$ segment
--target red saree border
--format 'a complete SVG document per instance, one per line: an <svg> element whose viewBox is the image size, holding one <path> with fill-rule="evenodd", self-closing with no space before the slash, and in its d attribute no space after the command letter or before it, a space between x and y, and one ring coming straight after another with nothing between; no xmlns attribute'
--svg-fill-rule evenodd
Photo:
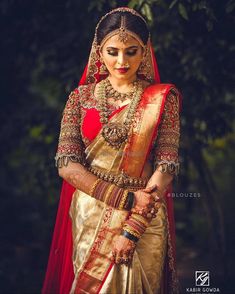
<svg viewBox="0 0 235 294"><path fill-rule="evenodd" d="M146 154L146 156L144 162L146 162L146 160L150 152L151 148L154 138L156 138L158 127L161 121L162 115L164 108L167 95L170 89L175 86L168 84L170 85L164 84L157 84L158 88L162 87L161 88L160 91L164 91L163 93L163 97L160 109L160 111L156 125L151 139L151 143L149 144L149 148ZM144 167L144 163L141 170L141 174L142 174Z"/></svg>
<svg viewBox="0 0 235 294"><path fill-rule="evenodd" d="M114 265L114 263L111 263L104 277L104 279L101 284L97 292L99 294L101 289L102 289L102 287L104 284L110 272Z"/></svg>
<svg viewBox="0 0 235 294"><path fill-rule="evenodd" d="M100 250L108 232L109 232L109 226L114 210L110 207L106 207L103 217L102 223L94 242L93 246L89 249L88 255L78 276L76 284L74 293L79 294L84 293L95 294L99 293L99 289L101 289L102 285L106 279L114 263L106 256L105 256L107 264L106 271L101 279L96 278L88 274L89 269L95 266L95 261L100 255L104 256Z"/></svg>
<svg viewBox="0 0 235 294"><path fill-rule="evenodd" d="M136 154L140 154L143 152L142 148L138 142L139 137L139 133L133 133L126 146L124 150L124 156L123 161L121 165L121 169L123 169L128 175L133 176L141 176L145 163L150 151L154 139L157 133L157 129L160 123L165 104L166 97L170 89L175 86L171 84L156 84L150 86L145 89L143 96L139 105L136 112L141 111L139 110L144 109L144 113L142 115L139 119L138 123L141 124L145 119L148 120L148 114L146 108L149 104L153 104L160 103L160 112L159 109L155 109L156 120L154 128L152 129L152 133L150 137L148 143L148 148L145 153L141 159L134 168L129 164L130 160L129 156ZM134 169L135 175L132 174Z"/></svg>

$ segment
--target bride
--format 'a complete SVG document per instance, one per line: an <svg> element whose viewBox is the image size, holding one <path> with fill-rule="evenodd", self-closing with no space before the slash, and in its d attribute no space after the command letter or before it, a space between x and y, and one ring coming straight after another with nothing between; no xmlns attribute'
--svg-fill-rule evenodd
<svg viewBox="0 0 235 294"><path fill-rule="evenodd" d="M59 174L64 180L46 276L42 293L90 293L135 294L178 293L175 265L175 242L172 198L168 197L173 177L178 174L179 116L180 93L174 85L160 83L156 60L153 54L148 27L143 17L134 10L122 7L113 10L102 17L97 25L88 63L79 85L69 96L63 115L56 159Z"/></svg>

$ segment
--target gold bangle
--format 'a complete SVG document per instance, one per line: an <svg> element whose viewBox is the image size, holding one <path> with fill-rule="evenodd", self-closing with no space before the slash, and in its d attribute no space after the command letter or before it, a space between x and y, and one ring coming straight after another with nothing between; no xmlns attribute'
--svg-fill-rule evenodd
<svg viewBox="0 0 235 294"><path fill-rule="evenodd" d="M142 237L141 236L140 233L138 233L134 230L131 229L129 225L125 225L123 226L123 230L124 230L128 232L138 238Z"/></svg>
<svg viewBox="0 0 235 294"><path fill-rule="evenodd" d="M128 192L128 190L124 190L124 192L122 196L122 198L119 205L119 209L123 209L125 205L127 198L129 190Z"/></svg>
<svg viewBox="0 0 235 294"><path fill-rule="evenodd" d="M99 182L103 181L101 179L97 179L92 186L90 190L89 195L93 196L94 191L96 187L99 183Z"/></svg>
<svg viewBox="0 0 235 294"><path fill-rule="evenodd" d="M140 221L144 226L148 227L149 226L149 222L142 216L136 213L132 213L131 216L132 217L136 220Z"/></svg>
<svg viewBox="0 0 235 294"><path fill-rule="evenodd" d="M107 190L105 194L104 203L108 204L107 203L108 201L111 193L112 193L113 188L114 190L114 185L110 185Z"/></svg>

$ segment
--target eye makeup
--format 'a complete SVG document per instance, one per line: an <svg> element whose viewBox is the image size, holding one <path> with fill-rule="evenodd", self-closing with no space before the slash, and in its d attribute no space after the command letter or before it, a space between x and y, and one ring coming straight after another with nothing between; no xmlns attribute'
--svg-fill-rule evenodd
<svg viewBox="0 0 235 294"><path fill-rule="evenodd" d="M125 49L125 54L129 56L133 56L136 55L136 54L138 50L138 46L132 46ZM118 56L118 53L119 49L114 47L110 47L106 48L108 54L112 56Z"/></svg>

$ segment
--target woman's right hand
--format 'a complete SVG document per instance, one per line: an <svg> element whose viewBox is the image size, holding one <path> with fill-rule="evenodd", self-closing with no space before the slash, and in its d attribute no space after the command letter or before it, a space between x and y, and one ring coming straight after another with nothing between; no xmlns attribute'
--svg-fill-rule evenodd
<svg viewBox="0 0 235 294"><path fill-rule="evenodd" d="M135 199L134 202L134 208L139 209L146 209L151 207L154 206L154 200L151 194L151 192L152 192L156 189L157 185L156 185L134 192Z"/></svg>

